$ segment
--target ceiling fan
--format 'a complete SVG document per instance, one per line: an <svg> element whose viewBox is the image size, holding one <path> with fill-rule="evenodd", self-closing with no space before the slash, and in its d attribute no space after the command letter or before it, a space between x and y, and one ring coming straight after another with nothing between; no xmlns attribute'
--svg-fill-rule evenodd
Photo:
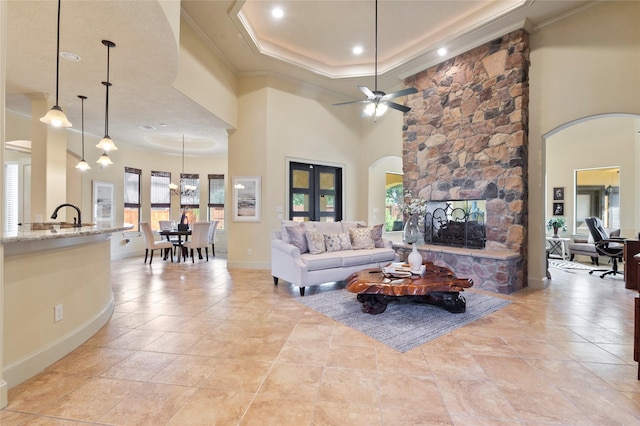
<svg viewBox="0 0 640 426"><path fill-rule="evenodd" d="M410 94L417 93L417 89L413 87L387 94L377 89L378 67L378 0L375 0L375 34L374 91L365 86L357 86L368 98L360 101L351 101L332 104L336 106L357 103L368 104L364 111L363 115L372 116L375 118L385 113L388 107L404 112L408 112L412 108L390 101L393 99Z"/></svg>

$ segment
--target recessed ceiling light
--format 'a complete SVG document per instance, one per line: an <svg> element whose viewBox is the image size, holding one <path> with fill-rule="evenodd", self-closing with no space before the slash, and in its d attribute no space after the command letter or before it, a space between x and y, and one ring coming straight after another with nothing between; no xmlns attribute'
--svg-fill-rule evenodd
<svg viewBox="0 0 640 426"><path fill-rule="evenodd" d="M70 52L62 51L61 53L60 51L60 56L65 59L71 61L80 61L81 59L82 58L78 55Z"/></svg>
<svg viewBox="0 0 640 426"><path fill-rule="evenodd" d="M447 49L443 47L442 47L437 50L437 54L440 56L445 56L447 53Z"/></svg>
<svg viewBox="0 0 640 426"><path fill-rule="evenodd" d="M352 51L354 55L359 55L363 53L363 49L362 46L355 46Z"/></svg>
<svg viewBox="0 0 640 426"><path fill-rule="evenodd" d="M284 12L282 8L278 7L274 7L271 12L273 17L277 19L279 19L283 17L284 16Z"/></svg>

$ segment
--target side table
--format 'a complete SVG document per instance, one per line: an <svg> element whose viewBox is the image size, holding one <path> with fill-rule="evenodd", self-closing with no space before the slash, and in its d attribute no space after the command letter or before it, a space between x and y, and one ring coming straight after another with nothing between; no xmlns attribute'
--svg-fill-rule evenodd
<svg viewBox="0 0 640 426"><path fill-rule="evenodd" d="M561 256L561 260L566 260L569 255L568 250L568 244L571 240L570 238L546 236L546 240L549 244L550 248L549 249L549 255L556 255Z"/></svg>

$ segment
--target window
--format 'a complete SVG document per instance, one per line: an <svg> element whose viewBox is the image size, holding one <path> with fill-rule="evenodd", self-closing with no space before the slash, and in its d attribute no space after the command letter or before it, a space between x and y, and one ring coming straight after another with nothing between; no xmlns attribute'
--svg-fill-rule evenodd
<svg viewBox="0 0 640 426"><path fill-rule="evenodd" d="M208 175L209 186L208 215L210 221L218 221L217 229L224 229L224 202L225 198L224 183L224 175L214 174Z"/></svg>
<svg viewBox="0 0 640 426"><path fill-rule="evenodd" d="M18 232L18 222L19 182L19 178L18 174L19 170L18 163L12 162L7 162L5 166L5 213L4 232Z"/></svg>
<svg viewBox="0 0 640 426"><path fill-rule="evenodd" d="M150 206L151 210L150 219L150 225L153 230L159 230L159 220L170 220L171 194L169 187L171 180L171 175L169 172L155 171L151 171L151 181Z"/></svg>
<svg viewBox="0 0 640 426"><path fill-rule="evenodd" d="M133 225L132 232L136 232L139 231L140 212L140 184L141 170L133 168L125 167L124 184L124 223L128 223Z"/></svg>
<svg viewBox="0 0 640 426"><path fill-rule="evenodd" d="M199 217L199 209L200 201L199 197L200 193L199 174L187 174L181 173L181 186L182 192L180 196L180 206L182 213L186 215L188 223L193 223L197 221ZM196 189L189 191L184 191L188 187L192 187Z"/></svg>
<svg viewBox="0 0 640 426"><path fill-rule="evenodd" d="M403 216L402 212L403 196L403 175L391 173L386 173L385 198L385 231L401 231L403 228Z"/></svg>

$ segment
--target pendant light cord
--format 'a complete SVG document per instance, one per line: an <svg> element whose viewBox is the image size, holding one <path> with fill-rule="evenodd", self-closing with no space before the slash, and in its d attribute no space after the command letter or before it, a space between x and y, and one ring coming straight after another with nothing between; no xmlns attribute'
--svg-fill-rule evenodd
<svg viewBox="0 0 640 426"><path fill-rule="evenodd" d="M84 99L87 97L81 96L82 106L81 126L81 130L82 134L81 133L82 139L82 159L84 162L85 157L83 156L85 155L84 148Z"/></svg>
<svg viewBox="0 0 640 426"><path fill-rule="evenodd" d="M58 0L57 28L57 42L56 65L56 100L55 105L58 106L59 92L59 73L60 53L59 55L60 49L60 28L61 6L61 0Z"/></svg>
<svg viewBox="0 0 640 426"><path fill-rule="evenodd" d="M105 85L106 89L106 94L105 117L105 136L108 136L108 121L109 99L109 85L110 87L109 76L110 52L110 48L111 47L107 46L107 81L102 83Z"/></svg>

